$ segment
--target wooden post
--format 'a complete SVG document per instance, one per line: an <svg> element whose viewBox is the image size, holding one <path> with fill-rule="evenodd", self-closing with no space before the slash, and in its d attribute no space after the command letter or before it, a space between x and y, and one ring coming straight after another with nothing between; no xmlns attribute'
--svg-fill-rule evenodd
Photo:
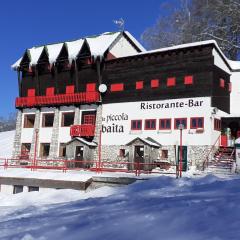
<svg viewBox="0 0 240 240"><path fill-rule="evenodd" d="M36 86L36 90L37 94L35 95L40 96L40 83L39 78L38 74L39 76L38 72L38 68L36 64L35 68L35 72Z"/></svg>
<svg viewBox="0 0 240 240"><path fill-rule="evenodd" d="M22 82L21 75L19 67L17 70L18 80L19 95L20 98L22 95Z"/></svg>
<svg viewBox="0 0 240 240"><path fill-rule="evenodd" d="M76 92L80 92L79 86L79 82L78 69L77 62L75 58L74 62L75 66L75 78Z"/></svg>

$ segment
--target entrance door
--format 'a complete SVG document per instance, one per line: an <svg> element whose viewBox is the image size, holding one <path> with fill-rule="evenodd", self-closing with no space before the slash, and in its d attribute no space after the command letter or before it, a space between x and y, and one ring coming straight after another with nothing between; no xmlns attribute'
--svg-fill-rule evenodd
<svg viewBox="0 0 240 240"><path fill-rule="evenodd" d="M144 146L135 146L134 149L134 162L137 163L144 163ZM138 166L137 167L135 163L134 168L135 170L136 168L139 169L143 170L144 166L142 165Z"/></svg>
<svg viewBox="0 0 240 240"><path fill-rule="evenodd" d="M187 146L182 146L182 171L187 171ZM178 146L178 164L180 160L180 146Z"/></svg>
<svg viewBox="0 0 240 240"><path fill-rule="evenodd" d="M76 146L75 155L75 160L78 161L83 161L84 159L83 160L84 147L82 146ZM82 168L84 164L81 162L76 162L75 165L76 168Z"/></svg>

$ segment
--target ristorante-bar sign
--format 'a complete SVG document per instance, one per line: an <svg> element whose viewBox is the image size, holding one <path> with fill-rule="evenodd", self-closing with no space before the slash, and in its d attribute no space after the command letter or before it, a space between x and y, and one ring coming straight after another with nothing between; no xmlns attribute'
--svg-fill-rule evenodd
<svg viewBox="0 0 240 240"><path fill-rule="evenodd" d="M171 102L157 103L141 102L140 107L141 110L160 109L179 108L190 107L201 107L203 105L203 101L202 100L188 99L188 101L182 101L180 100Z"/></svg>

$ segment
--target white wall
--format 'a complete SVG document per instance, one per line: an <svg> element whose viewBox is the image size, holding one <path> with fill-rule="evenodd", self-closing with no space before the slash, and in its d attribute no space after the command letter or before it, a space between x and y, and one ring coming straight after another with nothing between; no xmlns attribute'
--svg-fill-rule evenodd
<svg viewBox="0 0 240 240"><path fill-rule="evenodd" d="M132 55L134 55L138 53L136 49L130 44L124 36L121 36L121 37L117 43L110 49L110 53L114 55L116 57L122 57Z"/></svg>
<svg viewBox="0 0 240 240"><path fill-rule="evenodd" d="M103 104L103 122L102 145L125 145L133 139L137 137L143 137L141 138L151 137L163 145L172 145L179 144L179 130L174 130L174 118L187 118L187 129L183 131L183 144L190 145L212 145L214 140L213 132L220 133L213 130L213 120L211 103L211 99L208 97L203 97L201 98L191 98L167 100L158 101L121 103L109 104ZM204 133L196 133L196 131L190 128L190 117L204 117ZM140 104L166 104L177 103L182 106L180 107L153 109L142 109ZM159 126L159 118L172 118L172 130L158 130ZM144 130L144 119L157 119L157 130ZM131 120L136 120L138 119L142 119L142 131L131 131ZM104 132L108 126L113 128L117 126L123 126L123 133L117 132ZM191 101L193 100L195 104L202 102L201 106L193 106L189 105L189 101Z"/></svg>
<svg viewBox="0 0 240 240"><path fill-rule="evenodd" d="M240 99L240 72L233 72L231 76L232 90L230 97L230 113L232 117L240 117L240 105L239 107Z"/></svg>

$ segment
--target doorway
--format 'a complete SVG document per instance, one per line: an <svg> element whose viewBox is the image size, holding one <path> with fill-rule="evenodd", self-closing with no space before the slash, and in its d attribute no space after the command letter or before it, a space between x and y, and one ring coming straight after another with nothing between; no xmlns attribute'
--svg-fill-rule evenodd
<svg viewBox="0 0 240 240"><path fill-rule="evenodd" d="M76 146L75 153L75 160L78 161L83 161L84 159L83 160L84 152L84 147L82 146ZM84 162L75 162L75 167L78 168L82 168L84 164L82 163Z"/></svg>
<svg viewBox="0 0 240 240"><path fill-rule="evenodd" d="M135 146L134 149L134 163L140 163L144 163L144 146ZM144 166L142 165L138 166L139 171L140 170L143 170ZM136 164L134 165L134 169L136 169Z"/></svg>
<svg viewBox="0 0 240 240"><path fill-rule="evenodd" d="M187 146L182 146L182 171L187 171ZM179 165L180 157L180 146L178 146L178 163Z"/></svg>

